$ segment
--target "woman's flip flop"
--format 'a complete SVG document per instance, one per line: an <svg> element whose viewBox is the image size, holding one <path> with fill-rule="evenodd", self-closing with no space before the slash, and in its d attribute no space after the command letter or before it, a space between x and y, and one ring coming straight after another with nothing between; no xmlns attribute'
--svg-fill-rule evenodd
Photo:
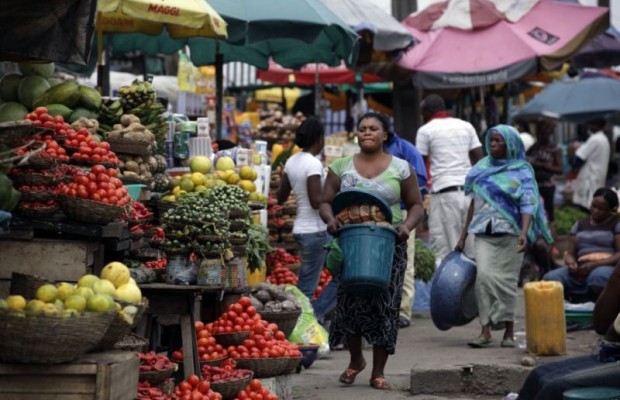
<svg viewBox="0 0 620 400"><path fill-rule="evenodd" d="M376 377L378 378L374 378L370 379L370 386L376 389L381 390L392 390L392 385L385 380L385 378L381 377Z"/></svg>
<svg viewBox="0 0 620 400"><path fill-rule="evenodd" d="M469 346L475 348L486 348L490 347L492 343L492 339L491 338L487 338L483 336L480 336L468 343Z"/></svg>
<svg viewBox="0 0 620 400"><path fill-rule="evenodd" d="M356 377L359 373L363 371L366 365L365 363L360 369L356 370L351 368L347 368L341 375L339 379L340 382L349 385L353 383L354 383Z"/></svg>

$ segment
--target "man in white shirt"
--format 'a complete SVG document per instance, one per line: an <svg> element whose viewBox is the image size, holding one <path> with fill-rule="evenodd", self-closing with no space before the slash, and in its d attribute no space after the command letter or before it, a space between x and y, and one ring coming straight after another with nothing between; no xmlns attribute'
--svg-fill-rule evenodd
<svg viewBox="0 0 620 400"><path fill-rule="evenodd" d="M606 180L610 158L610 144L604 132L606 124L606 120L602 118L587 121L586 125L589 136L586 142L578 147L573 162L572 175L577 174L574 184L573 198L572 200L574 204L589 210L594 191L599 188L606 186Z"/></svg>
<svg viewBox="0 0 620 400"><path fill-rule="evenodd" d="M431 203L429 217L429 226L431 247L438 259L443 259L454 249L460 237L465 221L469 205L469 201L463 192L465 179L469 170L483 155L482 146L474 128L470 123L457 118L453 118L446 109L443 98L435 94L431 94L422 101L421 107L425 125L419 128L416 138L416 145L426 161L430 161L431 197ZM466 255L473 257L473 240L470 236L464 250Z"/></svg>

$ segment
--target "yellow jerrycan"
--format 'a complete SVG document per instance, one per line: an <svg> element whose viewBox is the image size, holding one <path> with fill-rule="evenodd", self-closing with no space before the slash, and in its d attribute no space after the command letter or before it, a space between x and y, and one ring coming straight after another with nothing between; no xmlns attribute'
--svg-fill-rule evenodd
<svg viewBox="0 0 620 400"><path fill-rule="evenodd" d="M553 281L527 282L524 287L526 326L527 351L532 354L542 356L562 355L566 353L566 327L564 307L563 288L562 283Z"/></svg>

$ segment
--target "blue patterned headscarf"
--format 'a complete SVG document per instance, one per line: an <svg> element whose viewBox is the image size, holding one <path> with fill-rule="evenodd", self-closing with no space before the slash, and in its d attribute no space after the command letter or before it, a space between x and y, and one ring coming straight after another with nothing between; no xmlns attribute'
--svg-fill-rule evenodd
<svg viewBox="0 0 620 400"><path fill-rule="evenodd" d="M500 134L506 145L506 159L495 159L489 155L483 158L473 166L466 178L465 185L465 194L475 193L495 209L512 224L516 232L521 232L521 213L531 214L533 216L527 238L532 242L540 235L548 242L552 243L552 238L541 202L532 167L525 159L525 152L523 143L517 130L507 125L498 125L489 129L486 135L485 142L486 152L490 155L490 140L492 133Z"/></svg>

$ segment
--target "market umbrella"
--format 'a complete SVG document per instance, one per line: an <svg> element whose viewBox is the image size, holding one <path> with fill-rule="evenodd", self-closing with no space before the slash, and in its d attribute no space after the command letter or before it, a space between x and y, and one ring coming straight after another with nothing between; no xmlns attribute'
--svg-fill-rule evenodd
<svg viewBox="0 0 620 400"><path fill-rule="evenodd" d="M17 0L3 0L0 14L0 60L20 61L43 60L82 65L86 65L89 59L94 31L95 14L97 2L93 0L33 0L29 1Z"/></svg>
<svg viewBox="0 0 620 400"><path fill-rule="evenodd" d="M283 85L292 85L309 86L317 84L343 84L380 82L385 79L369 73L358 73L354 70L347 67L343 61L338 67L330 67L325 64L307 64L299 69L295 69L285 68L272 61L270 61L268 70L257 70L257 78L267 82Z"/></svg>
<svg viewBox="0 0 620 400"><path fill-rule="evenodd" d="M98 64L102 66L103 33L125 34L130 33L139 33L139 42L133 44L132 49L149 49L149 53L173 53L179 50L184 44L173 39L185 38L197 36L219 38L225 38L227 34L226 23L218 13L204 0L159 0L155 2L148 0L99 0L97 7ZM101 85L101 67L98 75Z"/></svg>
<svg viewBox="0 0 620 400"><path fill-rule="evenodd" d="M353 65L357 57L357 49L358 35L318 0L210 0L211 5L228 22L228 38L224 42L201 38L190 38L188 42L193 64L198 65L206 65L215 64L218 52L223 58L223 62L241 61L266 70L270 58L285 67L298 67L309 62L321 62L333 66L339 65L342 59L349 65Z"/></svg>
<svg viewBox="0 0 620 400"><path fill-rule="evenodd" d="M373 1L369 0L322 0L320 1L357 32L368 30L373 33L373 38L372 47L374 51L387 52L393 52L405 49L413 45L414 39L410 32L404 27L390 14L385 11Z"/></svg>
<svg viewBox="0 0 620 400"><path fill-rule="evenodd" d="M525 120L544 116L576 122L582 122L595 117L603 117L620 110L620 80L607 76L590 76L586 74L578 78L569 80L553 82L529 101L513 118L520 120Z"/></svg>
<svg viewBox="0 0 620 400"><path fill-rule="evenodd" d="M607 8L591 7L553 1L521 0L507 0L501 3L501 10L488 0L451 0L433 4L423 11L411 15L403 23L417 40L416 45L404 54L397 65L415 73L412 78L417 87L438 89L479 86L507 82L534 72L540 68L550 70L560 65L589 40L597 36L607 28L609 17Z"/></svg>
<svg viewBox="0 0 620 400"><path fill-rule="evenodd" d="M598 36L583 47L571 58L571 65L576 68L608 68L613 66L620 65L620 39L609 32L607 32Z"/></svg>

